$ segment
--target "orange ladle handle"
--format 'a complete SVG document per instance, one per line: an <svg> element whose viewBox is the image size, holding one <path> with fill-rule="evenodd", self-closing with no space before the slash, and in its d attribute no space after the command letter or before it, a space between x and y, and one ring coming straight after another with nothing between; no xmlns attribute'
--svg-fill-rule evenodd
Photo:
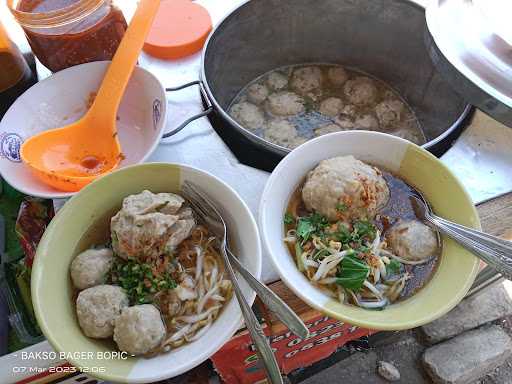
<svg viewBox="0 0 512 384"><path fill-rule="evenodd" d="M152 25L155 16L159 8L160 0L140 0L136 11L113 58L95 98L95 99L85 118L95 120L89 124L90 128L103 132L103 128L113 130L108 134L113 135L116 133L116 124L111 124L115 121L118 108L143 46L146 37Z"/></svg>

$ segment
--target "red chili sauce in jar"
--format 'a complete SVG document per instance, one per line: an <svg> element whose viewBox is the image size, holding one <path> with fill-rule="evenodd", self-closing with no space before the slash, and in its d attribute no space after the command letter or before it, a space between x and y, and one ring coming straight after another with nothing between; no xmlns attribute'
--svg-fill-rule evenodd
<svg viewBox="0 0 512 384"><path fill-rule="evenodd" d="M84 2L84 0L20 0L17 7L17 11L42 15L49 15L48 24L42 26L22 25L34 53L43 64L54 72L82 63L104 60L111 60L114 55L127 27L126 21L121 11L108 0L99 0L93 4L89 1L88 5L77 7L77 3ZM51 14L55 11L61 11L60 17L52 19Z"/></svg>

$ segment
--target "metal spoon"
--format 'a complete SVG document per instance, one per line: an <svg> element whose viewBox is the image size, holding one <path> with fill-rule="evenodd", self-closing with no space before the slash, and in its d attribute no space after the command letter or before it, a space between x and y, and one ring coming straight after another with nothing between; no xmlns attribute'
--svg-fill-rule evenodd
<svg viewBox="0 0 512 384"><path fill-rule="evenodd" d="M410 195L410 200L418 218L423 220L447 236L451 238L468 250L484 261L490 266L500 273L508 280L512 280L512 242L504 240L499 238L450 221L435 215L432 210L429 204L420 192L414 190L415 194Z"/></svg>
<svg viewBox="0 0 512 384"><path fill-rule="evenodd" d="M182 187L182 193L199 217L217 237L220 244L220 254L222 255L226 270L233 285L234 291L242 312L243 317L251 338L255 345L259 357L262 362L268 378L272 384L283 384L283 380L275 356L261 327L253 311L247 302L237 281L236 276L232 267L226 250L227 248L226 240L227 230L226 225L222 217L214 206L200 190L187 181Z"/></svg>

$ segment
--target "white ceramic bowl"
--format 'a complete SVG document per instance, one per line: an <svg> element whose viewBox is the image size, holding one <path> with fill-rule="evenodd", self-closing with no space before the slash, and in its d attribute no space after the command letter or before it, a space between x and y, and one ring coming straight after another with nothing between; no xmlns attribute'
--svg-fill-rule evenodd
<svg viewBox="0 0 512 384"><path fill-rule="evenodd" d="M95 93L99 87L110 61L103 61L74 66L58 72L31 87L17 99L4 116L0 123L0 173L5 180L16 189L26 194L48 198L70 197L73 193L59 191L43 183L21 162L19 150L23 141L40 132L69 124L77 120L85 114L90 95ZM126 158L121 162L120 167L141 163L154 151L162 135L166 120L166 104L165 90L155 76L141 67L136 67L128 85L117 114L118 118L117 125L122 151Z"/></svg>
<svg viewBox="0 0 512 384"><path fill-rule="evenodd" d="M100 244L106 240L110 219L120 207L123 199L128 195L138 193L145 189L155 192L179 192L183 181L191 181L200 187L216 202L228 225L230 241L244 266L259 279L261 275L262 261L260 240L256 223L248 207L232 188L210 174L185 165L158 163L150 163L125 168L104 176L84 188L66 203L51 222L39 245L32 271L31 292L38 323L47 339L58 352L89 352L89 357L72 356L69 361L89 374L109 381L127 383L142 383L153 382L176 376L193 368L208 358L226 343L241 325L242 317L237 301L234 297L226 305L209 330L198 340L152 358L131 357L126 360L121 359L101 358L101 352L117 350L114 344L85 337L78 324L73 303L73 290L69 273L70 263L77 254L95 244ZM253 303L256 294L239 278L241 288L249 303Z"/></svg>
<svg viewBox="0 0 512 384"><path fill-rule="evenodd" d="M461 184L442 162L423 149L405 140L382 133L362 131L352 131L326 135L307 142L294 150L280 162L270 177L264 190L259 209L260 214L259 221L263 241L282 280L300 297L307 303L328 315L348 323L371 329L384 330L396 330L412 328L430 322L448 312L463 298L472 284L478 270L479 260L454 242L443 237L443 248L438 265L431 279L417 293L406 299L393 304L381 311L373 311L340 303L313 286L297 268L293 259L283 241L284 235L283 217L292 193L304 180L308 172L322 160L337 156L352 155L361 160L383 168L397 175L422 192L432 205L435 212L445 218L473 228L480 228L479 219L471 199Z"/></svg>

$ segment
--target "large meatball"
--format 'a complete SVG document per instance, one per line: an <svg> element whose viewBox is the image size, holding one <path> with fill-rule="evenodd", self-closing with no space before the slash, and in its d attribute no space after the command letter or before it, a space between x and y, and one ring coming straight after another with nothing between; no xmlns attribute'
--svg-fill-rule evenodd
<svg viewBox="0 0 512 384"><path fill-rule="evenodd" d="M320 68L316 67L302 67L294 70L290 84L292 89L301 95L305 95L312 91L321 87L322 85L322 72Z"/></svg>
<svg viewBox="0 0 512 384"><path fill-rule="evenodd" d="M288 85L288 77L279 72L274 71L269 74L266 80L266 84L271 90L276 91L280 91L287 87Z"/></svg>
<svg viewBox="0 0 512 384"><path fill-rule="evenodd" d="M272 120L264 132L264 138L269 141L288 148L294 148L306 141L302 137L298 136L297 130L293 124L285 120Z"/></svg>
<svg viewBox="0 0 512 384"><path fill-rule="evenodd" d="M262 112L259 107L251 103L247 102L242 102L235 104L231 107L230 112L231 116L241 125L245 128L253 130L260 128L264 123L265 118Z"/></svg>
<svg viewBox="0 0 512 384"><path fill-rule="evenodd" d="M375 108L375 112L378 119L382 127L386 127L395 126L400 123L402 115L404 109L404 105L401 101L397 100L385 100L378 104Z"/></svg>
<svg viewBox="0 0 512 384"><path fill-rule="evenodd" d="M386 205L389 198L389 190L385 180L379 170L356 159L352 156L342 156L321 161L318 166L309 173L302 190L302 197L307 209L315 211L325 216L332 221L342 218L347 220L373 218L378 211ZM344 207L343 211L339 209L340 205Z"/></svg>
<svg viewBox="0 0 512 384"><path fill-rule="evenodd" d="M112 336L114 331L114 321L120 315L122 308L129 306L129 300L125 292L121 287L109 285L100 285L95 287L87 288L79 293L76 303L76 311L79 324L86 336L94 338L107 338Z"/></svg>
<svg viewBox="0 0 512 384"><path fill-rule="evenodd" d="M337 67L332 67L328 69L327 76L330 82L335 86L339 87L343 85L348 79L348 75L344 68L340 66L335 66Z"/></svg>
<svg viewBox="0 0 512 384"><path fill-rule="evenodd" d="M372 104L376 102L377 96L377 88L375 84L374 80L364 76L360 76L353 79L347 81L344 86L344 91L345 95L351 103L361 106L367 106Z"/></svg>
<svg viewBox="0 0 512 384"><path fill-rule="evenodd" d="M114 340L117 344L119 349L132 355L138 355L147 353L157 347L163 339L166 333L166 328L162 320L159 310L154 306L150 304L145 304L124 308L120 316L115 319Z"/></svg>
<svg viewBox="0 0 512 384"><path fill-rule="evenodd" d="M77 289L81 290L105 283L107 275L111 268L113 261L113 254L112 250L106 248L104 249L90 249L83 252L74 258L71 264L70 271L73 284Z"/></svg>
<svg viewBox="0 0 512 384"><path fill-rule="evenodd" d="M303 98L296 94L292 92L279 92L269 96L267 101L267 105L269 112L275 115L280 116L290 116L298 114L304 111L304 102Z"/></svg>
<svg viewBox="0 0 512 384"><path fill-rule="evenodd" d="M268 96L269 92L268 88L264 85L255 83L248 87L247 92L247 97L249 101L255 104L260 104L264 102Z"/></svg>
<svg viewBox="0 0 512 384"><path fill-rule="evenodd" d="M341 111L343 107L343 102L341 99L334 97L329 97L321 102L319 109L319 112L324 115L331 117L334 117L338 115Z"/></svg>
<svg viewBox="0 0 512 384"><path fill-rule="evenodd" d="M386 236L389 244L396 255L405 260L415 264L425 262L437 252L438 248L438 240L434 231L426 225L416 220L411 220L407 221L402 221L394 225L388 232Z"/></svg>
<svg viewBox="0 0 512 384"><path fill-rule="evenodd" d="M183 206L184 200L181 196L170 193L154 194L148 190L139 194L130 196L124 199L122 208L111 220L112 247L115 253L122 258L154 259L165 253L172 252L180 242L189 236L195 225L195 221L189 209Z"/></svg>

